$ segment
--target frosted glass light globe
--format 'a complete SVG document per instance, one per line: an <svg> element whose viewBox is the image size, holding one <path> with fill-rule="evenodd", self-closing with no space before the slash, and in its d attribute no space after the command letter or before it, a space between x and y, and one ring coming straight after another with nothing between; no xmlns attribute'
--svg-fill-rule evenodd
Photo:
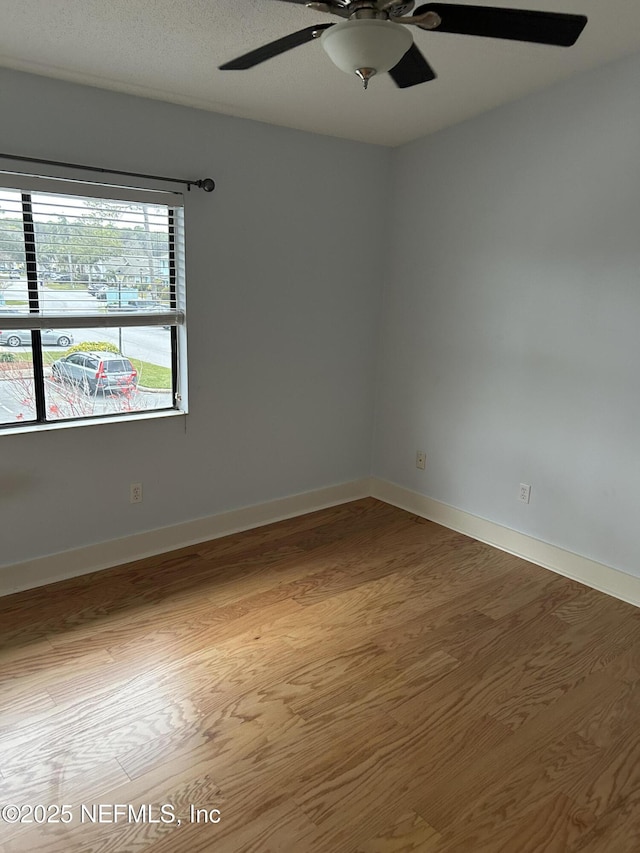
<svg viewBox="0 0 640 853"><path fill-rule="evenodd" d="M335 65L346 73L353 74L360 69L370 69L379 74L388 71L396 65L413 44L413 37L405 26L390 21L373 19L362 19L342 22L323 31L321 41L323 48Z"/></svg>

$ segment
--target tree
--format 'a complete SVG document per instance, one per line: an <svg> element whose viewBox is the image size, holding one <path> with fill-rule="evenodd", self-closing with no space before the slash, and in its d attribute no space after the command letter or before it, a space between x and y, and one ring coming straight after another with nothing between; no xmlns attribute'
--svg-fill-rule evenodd
<svg viewBox="0 0 640 853"><path fill-rule="evenodd" d="M17 264L25 262L25 250L22 223L21 218L6 218L2 217L0 220L0 262ZM0 208L0 214L3 212Z"/></svg>
<svg viewBox="0 0 640 853"><path fill-rule="evenodd" d="M2 266L21 264L25 264L25 250L21 219L14 216L3 216L4 211L0 207L0 262ZM0 294L7 290L12 283L10 279L0 278ZM0 302L4 302L4 297L1 297Z"/></svg>
<svg viewBox="0 0 640 853"><path fill-rule="evenodd" d="M104 224L96 220L93 224L84 223L79 227L69 220L69 216L57 215L55 219L47 222L38 222L34 223L39 258L48 264L68 269L75 279L85 275L89 281L96 270L96 266L121 250L122 242L120 230L111 223Z"/></svg>

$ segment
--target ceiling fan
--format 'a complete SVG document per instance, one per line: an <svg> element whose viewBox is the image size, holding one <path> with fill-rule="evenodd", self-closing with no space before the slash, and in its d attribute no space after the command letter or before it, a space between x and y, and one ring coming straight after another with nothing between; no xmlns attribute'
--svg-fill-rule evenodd
<svg viewBox="0 0 640 853"><path fill-rule="evenodd" d="M414 0L327 0L320 2L305 0L281 0L345 18L340 24L326 23L308 27L265 45L221 66L219 70L245 70L298 46L319 38L325 51L337 67L360 78L366 90L372 75L388 72L398 87L406 88L436 79L436 74L414 42L412 35L403 25L412 25L424 30L521 41L560 46L571 46L576 42L587 22L587 18L581 15L442 3L426 3L413 12Z"/></svg>

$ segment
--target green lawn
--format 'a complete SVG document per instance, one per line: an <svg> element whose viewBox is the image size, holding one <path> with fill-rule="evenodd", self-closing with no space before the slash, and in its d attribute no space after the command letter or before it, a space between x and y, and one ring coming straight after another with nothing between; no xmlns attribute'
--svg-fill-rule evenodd
<svg viewBox="0 0 640 853"><path fill-rule="evenodd" d="M171 391L171 372L170 368L160 366L138 359L130 358L130 360L138 372L139 384L144 387L160 390Z"/></svg>
<svg viewBox="0 0 640 853"><path fill-rule="evenodd" d="M2 361L15 363L22 362L32 363L31 353L24 353L22 352L16 353L7 348L3 347L0 351L0 358Z"/></svg>
<svg viewBox="0 0 640 853"><path fill-rule="evenodd" d="M44 279L46 289L61 291L70 290L87 290L87 282L59 282L46 279Z"/></svg>

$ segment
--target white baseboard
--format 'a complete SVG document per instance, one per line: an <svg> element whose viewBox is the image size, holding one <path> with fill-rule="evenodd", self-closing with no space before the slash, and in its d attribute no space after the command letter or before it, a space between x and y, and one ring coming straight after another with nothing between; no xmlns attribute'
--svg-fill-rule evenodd
<svg viewBox="0 0 640 853"><path fill-rule="evenodd" d="M0 596L64 580L203 542L362 498L370 495L370 479L364 479L321 489L150 531L100 543L0 568Z"/></svg>
<svg viewBox="0 0 640 853"><path fill-rule="evenodd" d="M371 478L371 495L378 499L481 541L631 604L640 606L640 578L626 573L495 523L481 518L381 479Z"/></svg>
<svg viewBox="0 0 640 853"><path fill-rule="evenodd" d="M634 576L453 507L378 478L369 478L325 488L142 533L100 543L0 568L0 596L6 595L142 559L369 496L373 497L486 543L631 604L640 606L640 578Z"/></svg>

